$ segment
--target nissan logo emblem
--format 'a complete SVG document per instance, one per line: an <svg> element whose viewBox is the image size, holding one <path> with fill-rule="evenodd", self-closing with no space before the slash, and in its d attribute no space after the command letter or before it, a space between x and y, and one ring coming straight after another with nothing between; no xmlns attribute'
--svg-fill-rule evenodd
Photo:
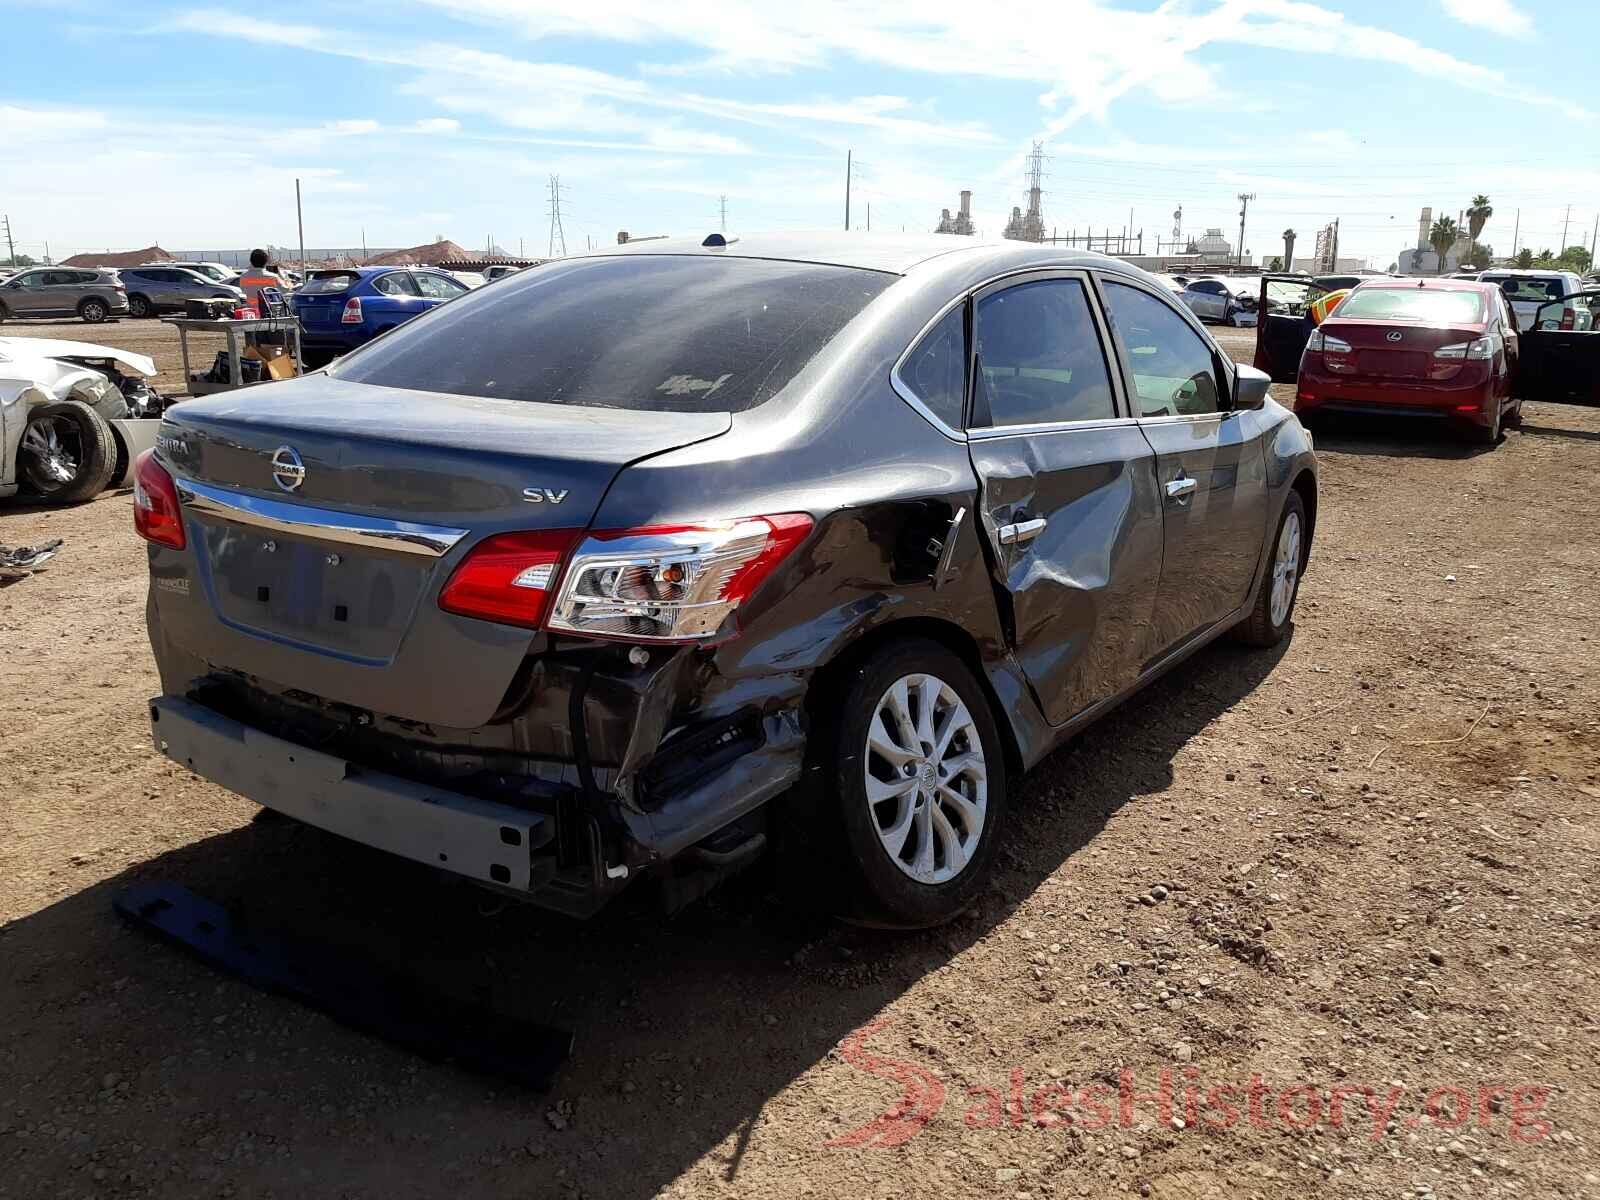
<svg viewBox="0 0 1600 1200"><path fill-rule="evenodd" d="M306 473L301 457L294 448L286 445L278 448L271 457L272 477L279 487L286 492L291 492L299 488L304 481Z"/></svg>
<svg viewBox="0 0 1600 1200"><path fill-rule="evenodd" d="M1402 340L1403 334L1398 330L1392 330L1386 335L1389 342L1398 342Z"/></svg>

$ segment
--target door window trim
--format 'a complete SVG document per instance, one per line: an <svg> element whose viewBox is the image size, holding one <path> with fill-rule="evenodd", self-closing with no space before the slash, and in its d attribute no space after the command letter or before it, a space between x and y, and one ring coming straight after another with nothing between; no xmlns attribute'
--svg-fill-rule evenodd
<svg viewBox="0 0 1600 1200"><path fill-rule="evenodd" d="M1228 401L1229 406L1210 413L1139 415L1131 418L1140 424L1165 424L1194 423L1224 419L1241 412L1231 407L1236 381L1231 358L1223 352L1192 310L1185 305L1169 303L1158 291L1133 276L1096 268L1089 273L1098 294L1103 283L1117 283L1143 292L1166 306L1195 332L1210 353L1222 396ZM1137 396L1136 384L1119 338L1113 332L1111 336L1112 351L1117 360L1125 394L1130 397ZM1098 297L1102 306L1109 307L1102 292Z"/></svg>
<svg viewBox="0 0 1600 1200"><path fill-rule="evenodd" d="M962 293L942 306L935 315L912 338L890 369L890 384L893 391L946 438L963 443L968 438L963 429L954 428L935 414L903 377L902 369L921 345L924 339L957 308L963 309L963 326L966 375L970 377L971 363L971 318L967 306L971 296L971 291ZM964 428L971 381L968 377L964 382L962 402L962 424Z"/></svg>

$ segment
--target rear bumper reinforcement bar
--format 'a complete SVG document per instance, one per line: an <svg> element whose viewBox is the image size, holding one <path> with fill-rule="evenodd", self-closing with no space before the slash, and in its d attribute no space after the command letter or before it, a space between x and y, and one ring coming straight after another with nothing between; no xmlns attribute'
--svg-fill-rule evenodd
<svg viewBox="0 0 1600 1200"><path fill-rule="evenodd" d="M340 836L485 883L528 893L547 881L534 875L533 852L554 839L554 818L378 772L268 734L179 697L159 696L149 701L155 747L170 759L254 802Z"/></svg>

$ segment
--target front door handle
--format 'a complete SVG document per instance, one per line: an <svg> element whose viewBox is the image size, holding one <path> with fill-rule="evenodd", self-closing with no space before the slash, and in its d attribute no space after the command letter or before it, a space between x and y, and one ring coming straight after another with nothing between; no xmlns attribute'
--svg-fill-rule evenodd
<svg viewBox="0 0 1600 1200"><path fill-rule="evenodd" d="M1197 489L1198 483L1194 478L1180 477L1167 482L1165 489L1167 497L1171 500L1183 503L1187 497Z"/></svg>
<svg viewBox="0 0 1600 1200"><path fill-rule="evenodd" d="M1043 531L1047 524L1047 519L1042 516L1018 522L1000 526L998 532L1000 543L1008 545L1030 541Z"/></svg>

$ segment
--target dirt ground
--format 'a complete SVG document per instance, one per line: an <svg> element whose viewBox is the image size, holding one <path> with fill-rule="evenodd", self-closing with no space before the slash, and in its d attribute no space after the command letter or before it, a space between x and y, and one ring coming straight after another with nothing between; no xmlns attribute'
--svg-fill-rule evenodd
<svg viewBox="0 0 1600 1200"><path fill-rule="evenodd" d="M1406 427L1321 431L1322 510L1292 638L1275 653L1215 645L1078 738L1021 781L996 884L980 908L947 929L907 936L805 921L784 912L760 876L746 877L671 920L626 903L586 926L539 914L290 822L251 821L255 807L177 769L152 752L143 702L158 689L143 630L144 558L123 492L62 512L0 501L0 543L65 537L57 563L0 595L0 1196L525 1197L777 1196L1534 1197L1600 1195L1599 1053L1600 558L1592 481L1600 470L1600 410L1530 404L1525 428L1487 452ZM576 1053L544 1096L421 1058L207 969L118 921L110 901L130 881L174 879L270 925L361 948L445 991L576 1030ZM86 338L153 351L177 390L171 332L150 322L5 329ZM1241 356L1249 334L1224 335Z"/></svg>

